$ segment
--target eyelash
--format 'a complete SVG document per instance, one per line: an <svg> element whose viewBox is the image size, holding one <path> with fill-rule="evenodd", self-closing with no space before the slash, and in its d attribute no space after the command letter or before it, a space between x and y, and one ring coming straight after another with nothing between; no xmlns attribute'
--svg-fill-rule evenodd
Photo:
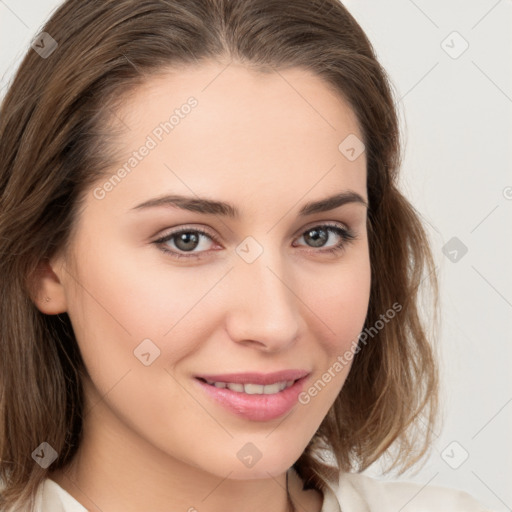
<svg viewBox="0 0 512 512"><path fill-rule="evenodd" d="M199 233L210 239L215 243L220 244L218 240L208 232L200 228L185 228L170 233L158 239L153 242L161 251L176 259L188 258L186 259L195 258L193 259L201 258L203 253L208 251L202 251L198 253L180 253L166 248L164 244L177 236L184 233ZM309 231L323 227L327 231L339 235L341 239L339 243L332 247L326 249L315 251L313 247L309 247L315 252L319 252L323 254L336 254L344 250L346 246L356 240L357 236L349 229L342 228L339 225L327 223L313 226L305 230L301 235L302 236Z"/></svg>

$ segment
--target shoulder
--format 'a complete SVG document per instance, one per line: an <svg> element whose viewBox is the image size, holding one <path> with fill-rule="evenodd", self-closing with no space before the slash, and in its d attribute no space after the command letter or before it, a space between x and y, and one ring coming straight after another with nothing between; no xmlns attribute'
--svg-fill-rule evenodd
<svg viewBox="0 0 512 512"><path fill-rule="evenodd" d="M410 482L388 481L381 480L359 473L342 473L339 479L338 488L333 490L339 500L342 510L349 512L394 512L398 510L406 512L491 512L465 491L429 484L422 484Z"/></svg>
<svg viewBox="0 0 512 512"><path fill-rule="evenodd" d="M87 512L87 509L83 506L53 480L47 477L39 486L36 497L35 512Z"/></svg>

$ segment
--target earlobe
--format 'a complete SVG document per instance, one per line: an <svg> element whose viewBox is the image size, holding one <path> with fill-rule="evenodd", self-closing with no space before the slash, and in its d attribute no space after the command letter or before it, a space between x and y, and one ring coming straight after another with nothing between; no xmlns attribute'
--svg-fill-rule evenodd
<svg viewBox="0 0 512 512"><path fill-rule="evenodd" d="M64 286L59 277L52 267L57 267L51 264L49 260L44 260L39 264L30 281L31 299L38 310L47 315L53 315L62 313L67 311L67 304Z"/></svg>

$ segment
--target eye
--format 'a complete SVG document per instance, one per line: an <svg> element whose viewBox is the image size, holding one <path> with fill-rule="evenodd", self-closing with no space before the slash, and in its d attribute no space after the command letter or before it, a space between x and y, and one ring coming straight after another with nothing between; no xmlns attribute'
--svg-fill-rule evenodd
<svg viewBox="0 0 512 512"><path fill-rule="evenodd" d="M354 233L347 229L335 224L326 224L322 225L314 226L305 231L299 240L303 239L310 247L315 248L321 247L326 249L314 252L327 253L335 253L344 249L346 245L357 238ZM325 244L330 240L335 239L330 245Z"/></svg>
<svg viewBox="0 0 512 512"><path fill-rule="evenodd" d="M203 254L208 252L208 247L214 242L220 245L216 238L208 232L199 228L183 228L170 233L152 242L156 245L165 253L177 259L184 258L200 258ZM356 239L356 235L349 230L336 224L325 224L314 226L304 231L299 240L303 239L310 248L320 250L312 250L316 253L336 253L344 249L346 245ZM326 243L332 240L331 244Z"/></svg>
<svg viewBox="0 0 512 512"><path fill-rule="evenodd" d="M216 242L215 238L207 232L198 228L187 228L172 232L159 239L154 242L163 252L167 253L176 258L184 258L199 257L198 253L207 252L208 240L212 242ZM199 251L195 251L196 248L204 249ZM171 245L171 249L167 248ZM173 242L170 244L167 242Z"/></svg>

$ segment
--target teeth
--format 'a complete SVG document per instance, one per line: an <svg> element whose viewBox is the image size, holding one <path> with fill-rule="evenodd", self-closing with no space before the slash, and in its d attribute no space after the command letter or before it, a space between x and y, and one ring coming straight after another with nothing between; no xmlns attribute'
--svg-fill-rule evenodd
<svg viewBox="0 0 512 512"><path fill-rule="evenodd" d="M216 382L206 380L207 383L218 388L226 388L236 392L241 392L248 394L275 394L293 385L294 380L284 381L279 382L269 385L264 385L249 383L245 384L237 383Z"/></svg>
<svg viewBox="0 0 512 512"><path fill-rule="evenodd" d="M244 386L243 384L233 383L227 383L227 388L233 391L242 392L244 392Z"/></svg>

